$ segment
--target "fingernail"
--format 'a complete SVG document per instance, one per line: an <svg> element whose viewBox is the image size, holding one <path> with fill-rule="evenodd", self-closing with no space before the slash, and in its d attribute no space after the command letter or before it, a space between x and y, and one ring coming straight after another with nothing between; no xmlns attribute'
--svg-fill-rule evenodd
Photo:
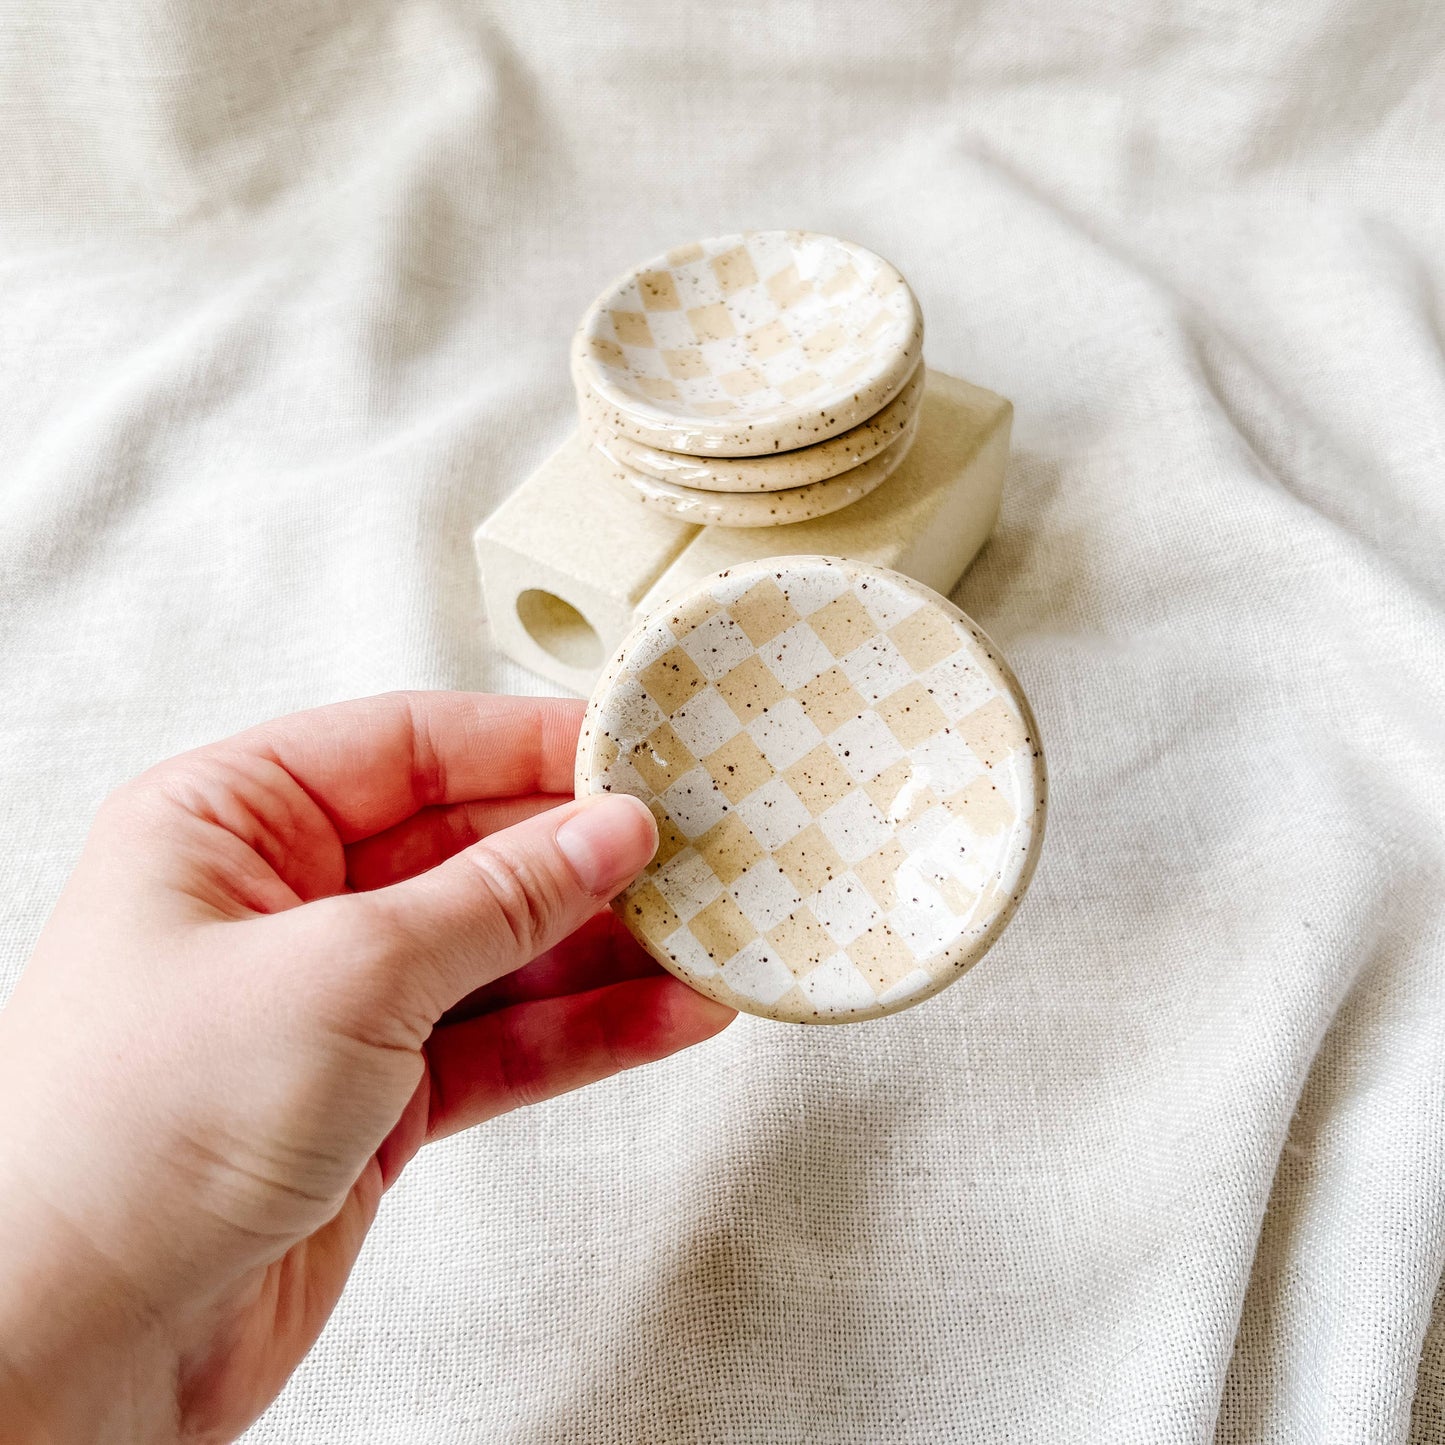
<svg viewBox="0 0 1445 1445"><path fill-rule="evenodd" d="M610 897L644 868L657 849L658 837L656 822L647 806L639 799L627 794L610 794L583 801L558 828L554 839L584 892L600 898Z"/></svg>

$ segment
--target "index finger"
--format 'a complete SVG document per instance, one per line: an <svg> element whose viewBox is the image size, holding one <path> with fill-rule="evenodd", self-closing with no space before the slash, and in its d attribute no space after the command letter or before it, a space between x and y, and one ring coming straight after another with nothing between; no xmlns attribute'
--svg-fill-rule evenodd
<svg viewBox="0 0 1445 1445"><path fill-rule="evenodd" d="M438 691L395 692L308 710L261 724L200 751L224 755L238 751L272 761L290 775L328 816L345 844L398 824L423 807L482 799L572 792L575 749L585 704L577 700Z"/></svg>

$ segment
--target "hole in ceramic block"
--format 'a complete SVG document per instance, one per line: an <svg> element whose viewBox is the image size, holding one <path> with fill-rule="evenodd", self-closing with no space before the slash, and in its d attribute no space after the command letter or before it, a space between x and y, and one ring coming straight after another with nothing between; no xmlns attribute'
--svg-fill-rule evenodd
<svg viewBox="0 0 1445 1445"><path fill-rule="evenodd" d="M568 666L585 669L597 667L604 659L603 643L597 632L577 609L555 594L539 589L527 589L520 594L516 603L518 617L530 637L551 656Z"/></svg>

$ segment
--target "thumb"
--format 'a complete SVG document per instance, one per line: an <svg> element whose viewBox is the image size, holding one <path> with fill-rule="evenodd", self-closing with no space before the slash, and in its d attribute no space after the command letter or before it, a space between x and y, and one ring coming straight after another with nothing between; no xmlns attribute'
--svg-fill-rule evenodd
<svg viewBox="0 0 1445 1445"><path fill-rule="evenodd" d="M475 989L517 969L579 928L648 864L658 846L657 826L646 803L625 793L586 797L540 814L487 837L418 877L347 900L371 911L364 924L383 945L382 965L393 1004L422 1009L430 1022Z"/></svg>

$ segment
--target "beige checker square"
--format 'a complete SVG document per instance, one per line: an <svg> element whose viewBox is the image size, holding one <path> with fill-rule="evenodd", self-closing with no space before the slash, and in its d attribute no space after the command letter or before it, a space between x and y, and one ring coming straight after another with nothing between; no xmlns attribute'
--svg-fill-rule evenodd
<svg viewBox="0 0 1445 1445"><path fill-rule="evenodd" d="M789 966L796 977L802 978L837 951L837 945L831 934L814 916L807 907L800 907L765 935L777 953Z"/></svg>
<svg viewBox="0 0 1445 1445"><path fill-rule="evenodd" d="M629 754L629 760L638 773L655 793L661 793L695 764L695 757L674 731L668 722L664 721L646 738L635 743Z"/></svg>
<svg viewBox="0 0 1445 1445"><path fill-rule="evenodd" d="M896 838L892 838L881 848L852 866L852 870L869 894L885 912L893 910L899 900L896 881L899 871L909 855Z"/></svg>
<svg viewBox="0 0 1445 1445"><path fill-rule="evenodd" d="M1027 728L1017 712L1003 696L998 696L958 721L957 731L985 767L992 769L1012 754L1028 747L1029 740Z"/></svg>
<svg viewBox="0 0 1445 1445"><path fill-rule="evenodd" d="M638 675L643 687L665 714L670 715L678 710L700 688L706 685L706 679L698 667L680 646L674 646L648 666Z"/></svg>
<svg viewBox="0 0 1445 1445"><path fill-rule="evenodd" d="M688 927L707 952L719 965L724 964L747 943L757 936L757 931L744 915L730 896L724 893L692 918Z"/></svg>
<svg viewBox="0 0 1445 1445"><path fill-rule="evenodd" d="M784 689L756 652L716 682L715 687L739 719L745 723L759 716L785 696Z"/></svg>
<svg viewBox="0 0 1445 1445"><path fill-rule="evenodd" d="M804 898L821 890L831 881L847 872L847 866L817 824L811 824L774 851L772 856L784 874Z"/></svg>
<svg viewBox="0 0 1445 1445"><path fill-rule="evenodd" d="M777 384L777 389L782 395L790 400L795 400L818 389L822 383L822 377L818 371L809 369L800 372Z"/></svg>
<svg viewBox="0 0 1445 1445"><path fill-rule="evenodd" d="M919 964L905 940L893 931L885 921L867 930L848 945L846 951L853 964L878 992L884 992L918 968Z"/></svg>
<svg viewBox="0 0 1445 1445"><path fill-rule="evenodd" d="M625 367L627 363L626 355L621 346L614 340L604 337L594 337L590 344L590 353L606 367L615 369Z"/></svg>
<svg viewBox="0 0 1445 1445"><path fill-rule="evenodd" d="M795 347L796 341L781 321L776 319L751 332L745 337L745 343L749 351L760 360L770 360Z"/></svg>
<svg viewBox="0 0 1445 1445"><path fill-rule="evenodd" d="M634 926L643 928L652 936L665 939L681 926L681 920L654 884L646 879L628 890L623 906L628 916L634 920Z"/></svg>
<svg viewBox="0 0 1445 1445"><path fill-rule="evenodd" d="M864 700L840 668L835 665L822 672L799 689L795 695L802 704L812 721L825 736L845 722L858 716L865 708Z"/></svg>
<svg viewBox="0 0 1445 1445"><path fill-rule="evenodd" d="M672 270L651 270L638 273L638 285L644 308L648 311L676 311L682 309Z"/></svg>
<svg viewBox="0 0 1445 1445"><path fill-rule="evenodd" d="M920 680L914 680L875 704L875 709L901 744L909 748L915 747L926 739L944 730L948 725L948 719L929 694L926 686Z"/></svg>
<svg viewBox="0 0 1445 1445"><path fill-rule="evenodd" d="M698 348L665 349L660 353L670 376L676 379L689 379L708 375L708 369L702 353Z"/></svg>
<svg viewBox="0 0 1445 1445"><path fill-rule="evenodd" d="M802 342L802 350L809 362L816 364L831 356L846 344L846 334L842 326L835 322L818 330Z"/></svg>
<svg viewBox="0 0 1445 1445"><path fill-rule="evenodd" d="M733 738L702 760L710 775L731 804L739 803L774 775L772 766L749 734L740 730Z"/></svg>
<svg viewBox="0 0 1445 1445"><path fill-rule="evenodd" d="M613 329L618 341L624 345L652 349L656 348L656 344L645 314L637 311L616 310L611 313Z"/></svg>
<svg viewBox="0 0 1445 1445"><path fill-rule="evenodd" d="M855 592L849 590L809 616L807 622L836 658L841 658L877 635L877 624Z"/></svg>
<svg viewBox="0 0 1445 1445"><path fill-rule="evenodd" d="M680 395L679 389L674 382L666 378L646 376L637 378L636 385L640 393L655 401L676 400Z"/></svg>
<svg viewBox="0 0 1445 1445"><path fill-rule="evenodd" d="M577 791L638 790L658 820L662 846L644 875L615 905L618 914L665 967L714 997L763 1016L808 1023L865 1019L916 1003L965 972L1001 933L1028 881L1041 837L1045 784L1035 725L1015 682L976 628L946 602L898 575L832 559L772 558L731 568L645 620L617 654L590 705L578 757ZM764 664L788 629L813 641L819 658L862 637L843 665L771 669ZM946 675L957 697L990 699L950 725L928 689ZM847 673L892 679L882 701L866 701ZM719 660L713 684L690 664L689 650ZM929 664L927 675L907 679L905 647ZM720 617L733 639L726 660L716 652ZM901 625L926 608L940 626Z"/></svg>
<svg viewBox="0 0 1445 1445"><path fill-rule="evenodd" d="M906 824L920 816L939 801L930 786L920 781L909 758L904 757L893 763L874 779L863 784L865 791L878 809L894 825Z"/></svg>
<svg viewBox="0 0 1445 1445"><path fill-rule="evenodd" d="M798 621L798 614L771 575L761 580L728 605L727 610L753 644L760 647Z"/></svg>
<svg viewBox="0 0 1445 1445"><path fill-rule="evenodd" d="M698 243L690 243L673 249L667 252L665 258L669 267L676 268L681 268L703 259L706 254L703 244Z"/></svg>
<svg viewBox="0 0 1445 1445"><path fill-rule="evenodd" d="M736 397L745 397L766 387L767 383L764 377L758 372L750 368L743 368L723 373L718 378L719 384L728 395Z"/></svg>
<svg viewBox="0 0 1445 1445"><path fill-rule="evenodd" d="M894 627L887 634L910 665L919 673L958 651L958 637L946 619L938 617L931 608L919 608Z"/></svg>
<svg viewBox="0 0 1445 1445"><path fill-rule="evenodd" d="M793 792L805 805L814 817L821 815L853 785L852 780L832 749L821 743L784 770L783 777Z"/></svg>
<svg viewBox="0 0 1445 1445"><path fill-rule="evenodd" d="M713 258L710 265L724 294L730 294L743 288L757 284L759 278L751 256L745 245L738 245Z"/></svg>
<svg viewBox="0 0 1445 1445"><path fill-rule="evenodd" d="M736 812L729 812L696 842L697 851L707 859L714 873L725 886L731 886L744 873L766 855L763 846Z"/></svg>
<svg viewBox="0 0 1445 1445"><path fill-rule="evenodd" d="M687 838L675 824L659 801L655 797L648 804L658 827L659 843L649 868L649 873L654 873L662 868L690 845Z"/></svg>
<svg viewBox="0 0 1445 1445"><path fill-rule="evenodd" d="M985 772L959 791L947 797L944 801L947 808L966 822L974 833L982 837L988 837L1011 825L1015 819L1015 813L1006 794L1001 790L989 772Z"/></svg>
<svg viewBox="0 0 1445 1445"><path fill-rule="evenodd" d="M796 264L791 263L767 278L765 285L767 292L777 307L783 311L788 311L797 305L805 296L809 289L808 283L799 274Z"/></svg>
<svg viewBox="0 0 1445 1445"><path fill-rule="evenodd" d="M701 343L730 339L737 334L731 314L725 305L717 303L687 309L686 313L697 341Z"/></svg>

